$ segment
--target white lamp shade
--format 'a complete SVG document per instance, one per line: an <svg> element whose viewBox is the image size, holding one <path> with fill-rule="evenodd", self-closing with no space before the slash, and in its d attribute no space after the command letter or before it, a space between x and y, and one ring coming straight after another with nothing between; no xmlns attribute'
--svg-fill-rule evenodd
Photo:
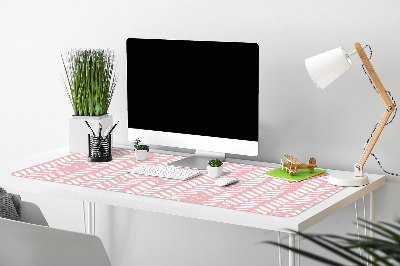
<svg viewBox="0 0 400 266"><path fill-rule="evenodd" d="M326 87L347 70L349 69L352 64L350 59L347 55L346 51L341 47L340 47L315 56L314 56L305 60L305 64L309 74L311 78L314 82L320 89L324 89Z"/></svg>

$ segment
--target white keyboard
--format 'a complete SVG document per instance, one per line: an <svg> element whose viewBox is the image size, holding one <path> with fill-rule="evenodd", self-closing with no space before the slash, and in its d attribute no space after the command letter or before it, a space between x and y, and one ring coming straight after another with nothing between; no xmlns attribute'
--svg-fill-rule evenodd
<svg viewBox="0 0 400 266"><path fill-rule="evenodd" d="M154 176L162 178L166 178L184 181L194 177L203 174L201 173L203 172L194 170L186 169L182 169L171 167L162 166L148 165L140 165L131 169L127 170L127 172L134 174L138 174L148 176Z"/></svg>

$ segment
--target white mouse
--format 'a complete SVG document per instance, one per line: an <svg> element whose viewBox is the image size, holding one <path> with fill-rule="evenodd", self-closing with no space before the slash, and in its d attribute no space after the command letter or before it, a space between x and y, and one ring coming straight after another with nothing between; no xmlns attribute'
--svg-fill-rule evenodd
<svg viewBox="0 0 400 266"><path fill-rule="evenodd" d="M233 184L239 181L239 179L238 178L230 177L224 177L219 179L215 181L214 181L216 185L221 186L225 186Z"/></svg>

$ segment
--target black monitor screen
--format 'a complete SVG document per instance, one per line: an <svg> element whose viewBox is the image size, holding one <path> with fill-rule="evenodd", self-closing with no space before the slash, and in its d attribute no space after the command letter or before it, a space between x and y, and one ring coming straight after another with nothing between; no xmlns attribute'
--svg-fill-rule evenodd
<svg viewBox="0 0 400 266"><path fill-rule="evenodd" d="M127 43L127 84L128 106L128 127L139 129L234 139L254 141L258 141L258 122L259 62L259 49L256 43L194 41L176 40L144 39L128 38Z"/></svg>

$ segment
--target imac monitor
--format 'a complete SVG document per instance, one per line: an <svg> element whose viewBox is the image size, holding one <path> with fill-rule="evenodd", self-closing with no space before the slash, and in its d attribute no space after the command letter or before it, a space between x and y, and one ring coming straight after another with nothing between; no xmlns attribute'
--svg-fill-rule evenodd
<svg viewBox="0 0 400 266"><path fill-rule="evenodd" d="M172 165L200 169L206 169L208 160L217 158L224 160L226 153L253 156L258 155L259 85L259 48L257 43L201 41L128 38L126 43L127 63L127 86L128 138L132 143L138 138L147 144L193 149L197 150L193 156L172 163Z"/></svg>

